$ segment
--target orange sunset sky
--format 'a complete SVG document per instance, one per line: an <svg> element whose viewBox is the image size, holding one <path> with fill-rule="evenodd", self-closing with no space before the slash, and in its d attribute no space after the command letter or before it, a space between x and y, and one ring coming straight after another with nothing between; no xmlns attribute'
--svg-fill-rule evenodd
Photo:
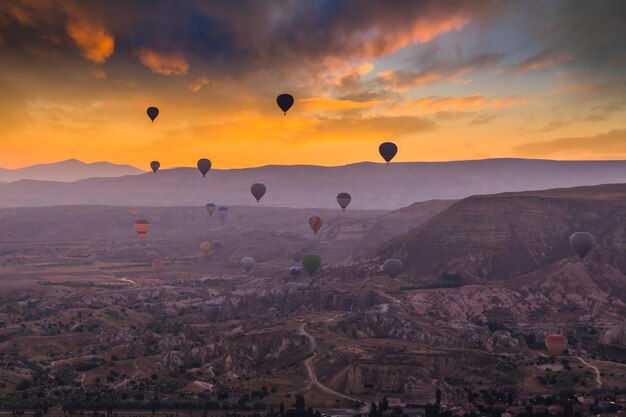
<svg viewBox="0 0 626 417"><path fill-rule="evenodd" d="M503 157L563 159L626 159L626 1L610 1L354 1L105 1L3 0L0 4L0 166L12 168L67 159L127 163L147 170L149 161L159 159L163 168L194 165L198 158L209 157L216 168L246 167L270 164L301 164L338 165L366 160L379 161L378 143L390 140L399 144L398 161L433 161ZM297 101L286 117L276 106L275 97L284 91L293 94ZM161 114L152 124L145 113L147 106L159 107Z"/></svg>

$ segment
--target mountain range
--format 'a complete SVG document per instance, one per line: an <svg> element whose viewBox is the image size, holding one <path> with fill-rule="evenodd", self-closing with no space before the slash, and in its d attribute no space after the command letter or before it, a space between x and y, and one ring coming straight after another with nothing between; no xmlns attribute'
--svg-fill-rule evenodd
<svg viewBox="0 0 626 417"><path fill-rule="evenodd" d="M181 206L202 205L210 201L220 205L254 205L255 201L249 192L251 184L258 182L266 184L268 191L259 204L266 206L300 208L337 208L336 195L341 192L349 192L353 199L348 209L397 209L419 201L460 199L471 195L623 182L626 178L626 161L566 161L511 159L481 160L445 162L416 162L384 164L366 162L334 167L296 165L290 166L269 166L241 169L211 170L204 179L195 168L177 168L162 170L156 173L144 173L132 167L116 167L106 163L106 169L93 169L94 164L88 165L72 160L46 167L51 173L63 166L73 166L84 175L112 175L126 170L138 175L128 175L112 178L92 178L69 182L33 180L21 180L0 185L0 205L9 207L62 205ZM70 178L65 169L62 178ZM48 174L47 180L54 178L53 174Z"/></svg>
<svg viewBox="0 0 626 417"><path fill-rule="evenodd" d="M41 164L15 169L0 168L0 183L24 180L54 181L65 182L69 182L94 177L117 177L127 175L134 175L143 173L143 171L129 165L121 165L105 162L85 163L75 159L68 160L45 164Z"/></svg>

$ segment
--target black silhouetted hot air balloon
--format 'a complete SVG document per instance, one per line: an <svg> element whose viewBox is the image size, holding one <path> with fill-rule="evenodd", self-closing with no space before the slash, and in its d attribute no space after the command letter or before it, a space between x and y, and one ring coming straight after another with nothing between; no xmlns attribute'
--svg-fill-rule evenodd
<svg viewBox="0 0 626 417"><path fill-rule="evenodd" d="M551 334L545 337L544 342L549 354L552 356L557 356L561 354L565 350L567 346L567 339L564 335L556 334Z"/></svg>
<svg viewBox="0 0 626 417"><path fill-rule="evenodd" d="M135 231L136 231L140 238L144 238L145 234L149 231L151 226L149 221L144 219L140 219L135 222L134 227Z"/></svg>
<svg viewBox="0 0 626 417"><path fill-rule="evenodd" d="M148 107L147 110L147 114L153 123L154 121L159 114L159 109L155 107Z"/></svg>
<svg viewBox="0 0 626 417"><path fill-rule="evenodd" d="M590 233L586 232L576 232L570 236L569 241L570 245L572 249L579 257L582 261L586 257L589 252L594 248L595 244L595 240L594 236Z"/></svg>
<svg viewBox="0 0 626 417"><path fill-rule="evenodd" d="M385 261L383 265L383 270L389 277L394 278L402 271L403 267L403 263L400 259L390 258Z"/></svg>
<svg viewBox="0 0 626 417"><path fill-rule="evenodd" d="M351 198L350 194L344 192L337 194L337 201L342 209L342 211L345 211L346 207L350 204L351 200Z"/></svg>
<svg viewBox="0 0 626 417"><path fill-rule="evenodd" d="M205 206L206 210L209 214L211 217L216 210L216 205L212 203L207 203Z"/></svg>
<svg viewBox="0 0 626 417"><path fill-rule="evenodd" d="M284 93L279 95L276 100L279 107L284 113L286 115L287 111L291 108L295 101L293 96L289 94Z"/></svg>
<svg viewBox="0 0 626 417"><path fill-rule="evenodd" d="M158 161L152 161L150 164L151 169L152 169L155 175L158 170L159 170L160 166L160 162Z"/></svg>
<svg viewBox="0 0 626 417"><path fill-rule="evenodd" d="M398 149L396 145L394 143L390 142L383 142L379 147L379 152L388 165L390 161L394 158L397 153Z"/></svg>
<svg viewBox="0 0 626 417"><path fill-rule="evenodd" d="M250 190L252 194L258 203L263 196L265 195L266 191L266 187L264 184L260 183L256 183L251 186Z"/></svg>
<svg viewBox="0 0 626 417"><path fill-rule="evenodd" d="M321 265L321 256L314 254L305 254L302 259L302 264L304 268L307 272L309 276L313 275Z"/></svg>
<svg viewBox="0 0 626 417"><path fill-rule="evenodd" d="M202 174L203 177L207 176L206 175L209 171L212 165L210 160L205 158L201 158L203 159L198 160L197 165L198 169Z"/></svg>
<svg viewBox="0 0 626 417"><path fill-rule="evenodd" d="M309 225L315 234L317 234L317 233L322 226L323 224L323 220L321 217L317 216L311 216L308 221Z"/></svg>

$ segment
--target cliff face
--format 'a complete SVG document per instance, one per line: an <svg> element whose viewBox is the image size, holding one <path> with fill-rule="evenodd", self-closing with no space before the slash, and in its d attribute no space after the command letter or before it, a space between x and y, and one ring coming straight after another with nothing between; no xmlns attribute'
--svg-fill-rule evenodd
<svg viewBox="0 0 626 417"><path fill-rule="evenodd" d="M378 253L378 260L394 257L404 258L406 269L418 276L438 276L443 272L456 272L470 280L507 279L528 273L572 255L568 242L570 234L581 229L596 235L598 246L589 257L592 261L609 263L622 272L626 272L626 225L626 185L617 184L604 186L574 188L566 191L552 190L541 192L515 193L469 197L453 205L421 226L383 246Z"/></svg>

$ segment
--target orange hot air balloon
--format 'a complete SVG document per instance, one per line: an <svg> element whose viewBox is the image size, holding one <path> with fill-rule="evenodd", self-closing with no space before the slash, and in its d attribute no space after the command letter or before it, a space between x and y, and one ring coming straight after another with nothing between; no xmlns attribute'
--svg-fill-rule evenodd
<svg viewBox="0 0 626 417"><path fill-rule="evenodd" d="M159 258L155 259L151 262L151 264L152 268L155 273L160 273L164 268L165 264L163 260Z"/></svg>
<svg viewBox="0 0 626 417"><path fill-rule="evenodd" d="M567 340L566 336L558 334L551 334L545 337L544 342L549 354L552 356L557 356L561 354L565 350L567 346Z"/></svg>
<svg viewBox="0 0 626 417"><path fill-rule="evenodd" d="M135 217L138 215L139 211L137 208L131 208L131 212L130 210L132 216Z"/></svg>
<svg viewBox="0 0 626 417"><path fill-rule="evenodd" d="M309 224L315 235L317 233L323 224L324 223L322 218L318 216L313 216L309 218Z"/></svg>
<svg viewBox="0 0 626 417"><path fill-rule="evenodd" d="M144 219L140 219L135 222L134 227L135 231L136 231L140 238L144 238L145 234L150 230L150 222Z"/></svg>
<svg viewBox="0 0 626 417"><path fill-rule="evenodd" d="M212 249L212 247L211 243L207 241L203 241L199 246L200 250L206 254L210 253Z"/></svg>

